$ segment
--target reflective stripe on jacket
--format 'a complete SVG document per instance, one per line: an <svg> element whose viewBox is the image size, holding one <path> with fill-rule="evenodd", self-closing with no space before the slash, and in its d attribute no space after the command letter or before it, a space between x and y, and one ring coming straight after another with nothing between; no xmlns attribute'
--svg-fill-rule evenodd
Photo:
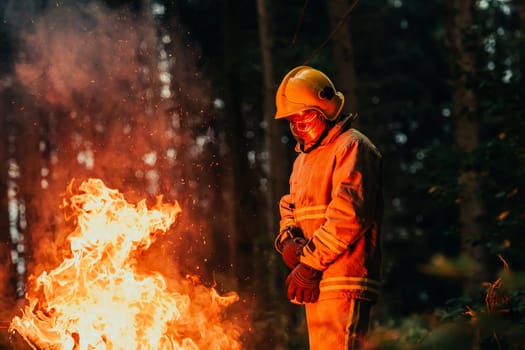
<svg viewBox="0 0 525 350"><path fill-rule="evenodd" d="M383 204L382 189L382 166L381 154L368 138L358 131L351 128L351 117L347 117L334 125L318 146L306 153L301 151L295 160L290 178L290 193L282 197L280 204L281 219L280 223L281 233L291 226L299 226L309 241L299 261L324 272L320 287L321 292L320 299L329 298L333 296L347 296L375 301L378 293L380 275L381 257L380 236Z"/></svg>

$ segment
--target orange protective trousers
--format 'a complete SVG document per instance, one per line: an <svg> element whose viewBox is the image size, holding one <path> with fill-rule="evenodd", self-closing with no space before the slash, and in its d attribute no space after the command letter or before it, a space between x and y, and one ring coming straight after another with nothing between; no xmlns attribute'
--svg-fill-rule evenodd
<svg viewBox="0 0 525 350"><path fill-rule="evenodd" d="M357 350L362 349L365 341L365 337L369 327L371 304L369 301L350 298L333 298L331 299L319 300L318 302L305 304L306 316L309 338L310 350Z"/></svg>

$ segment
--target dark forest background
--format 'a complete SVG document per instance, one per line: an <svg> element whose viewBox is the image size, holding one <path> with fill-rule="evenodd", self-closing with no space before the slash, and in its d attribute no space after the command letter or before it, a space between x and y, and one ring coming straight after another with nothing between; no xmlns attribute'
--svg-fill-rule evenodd
<svg viewBox="0 0 525 350"><path fill-rule="evenodd" d="M346 97L345 111L359 114L355 127L369 136L383 153L385 166L384 277L381 299L375 308L369 349L525 349L525 341L525 139L525 0L363 0L359 1L123 0L92 1L4 0L0 2L0 243L0 321L10 321L30 284L30 276L57 265L66 239L60 204L66 187L73 179L100 178L110 187L121 190L131 201L163 195L169 200L178 200L184 212L172 232L157 244L163 259L177 265L181 276L192 273L221 292L236 291L241 297L228 316L244 321L243 345L245 349L306 349L307 338L302 309L286 301L283 284L288 272L272 246L278 227L278 199L286 192L288 175L295 155L287 124L273 120L275 91L281 78L292 68L305 63L326 72ZM14 348L13 336L0 329L2 348Z"/></svg>

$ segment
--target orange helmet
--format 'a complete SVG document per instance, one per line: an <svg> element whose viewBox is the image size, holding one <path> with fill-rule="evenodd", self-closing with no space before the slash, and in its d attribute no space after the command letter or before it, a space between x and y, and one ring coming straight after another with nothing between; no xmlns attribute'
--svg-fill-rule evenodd
<svg viewBox="0 0 525 350"><path fill-rule="evenodd" d="M320 112L325 119L331 121L336 119L339 115L343 107L344 101L344 95L336 90L334 85L331 81L324 73L309 66L298 66L290 71L283 79L276 93L276 110L275 119L281 119L306 110L314 109Z"/></svg>

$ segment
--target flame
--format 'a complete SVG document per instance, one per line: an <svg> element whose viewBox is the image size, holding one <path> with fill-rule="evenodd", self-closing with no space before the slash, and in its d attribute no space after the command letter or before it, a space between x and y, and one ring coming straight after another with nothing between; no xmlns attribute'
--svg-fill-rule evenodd
<svg viewBox="0 0 525 350"><path fill-rule="evenodd" d="M235 292L221 297L213 288L209 289L201 286L190 295L169 289L166 279L159 273L138 271L137 267L140 263L138 252L148 249L154 241L158 234L165 233L175 221L181 210L177 202L173 204L163 203L160 196L153 208L148 209L144 200L135 205L128 203L119 191L107 188L100 179L89 179L80 185L77 192L64 201L64 206L76 226L68 237L70 244L70 254L55 270L42 272L35 280L35 287L26 294L27 303L21 316L14 317L9 330L18 332L33 348L65 350L110 350L152 349L159 350L184 349L241 349L238 340L239 334L234 327L221 319L221 311L239 299Z"/></svg>

